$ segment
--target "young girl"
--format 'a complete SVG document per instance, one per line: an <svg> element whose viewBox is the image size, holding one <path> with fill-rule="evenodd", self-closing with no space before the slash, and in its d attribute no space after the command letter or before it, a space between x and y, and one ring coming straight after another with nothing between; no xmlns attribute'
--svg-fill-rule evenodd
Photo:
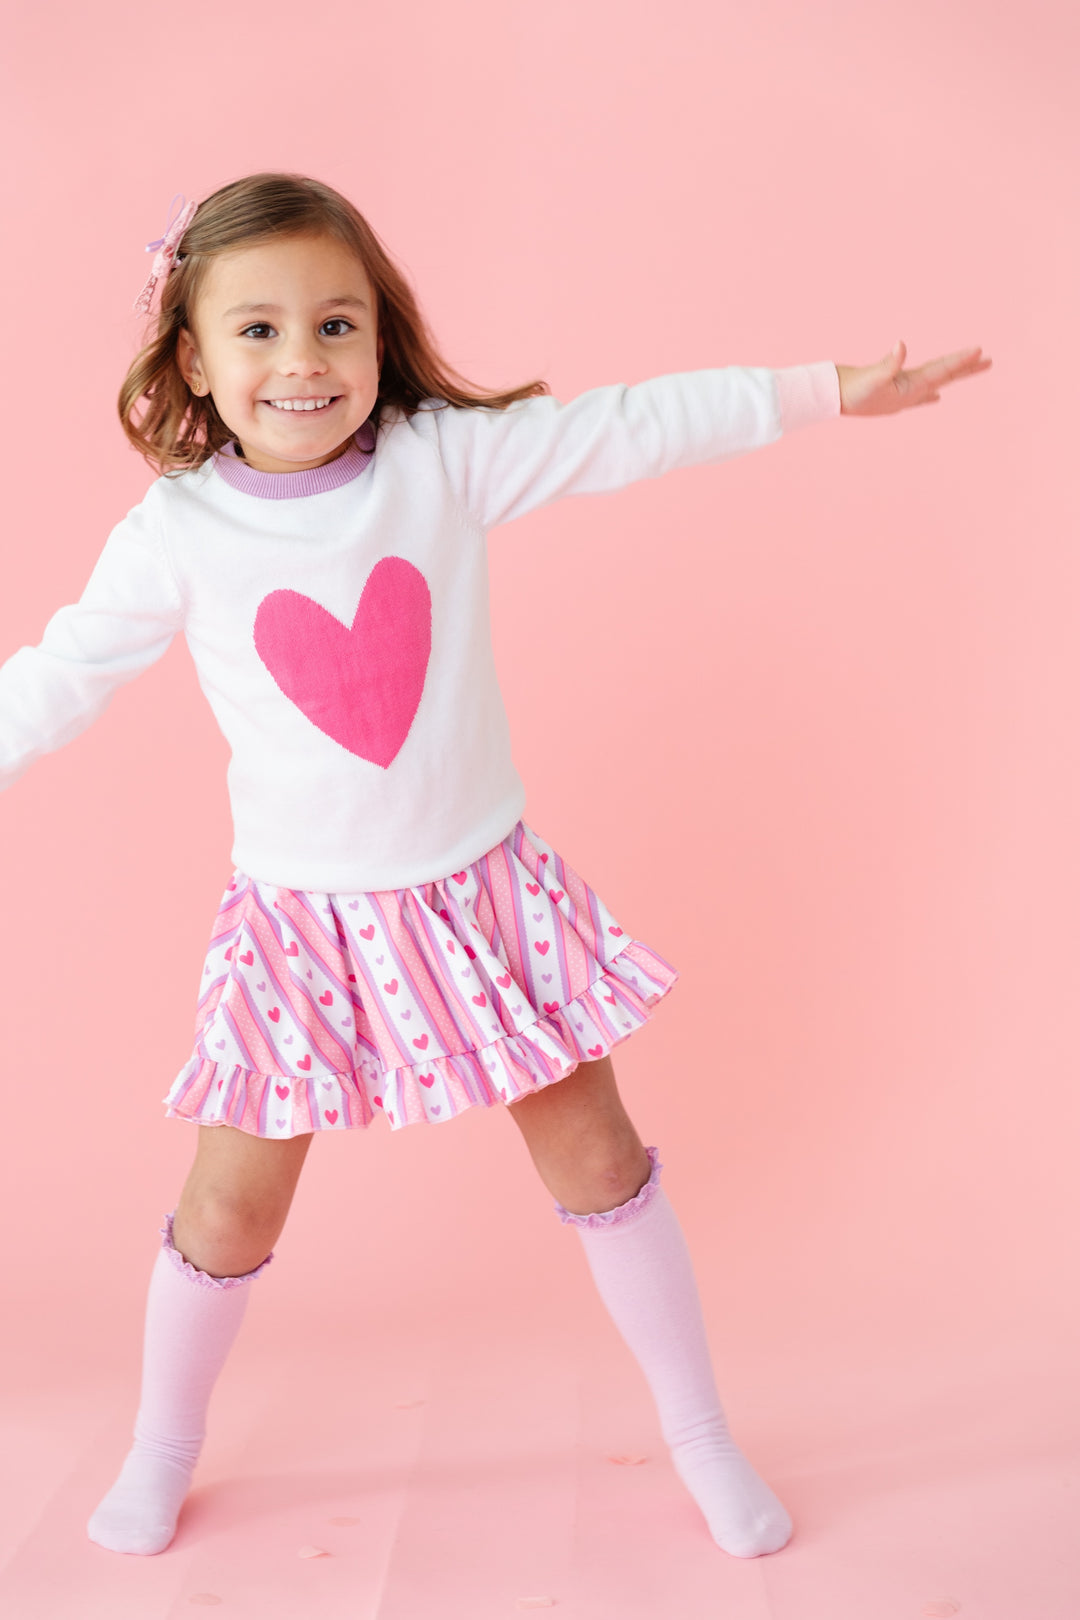
<svg viewBox="0 0 1080 1620"><path fill-rule="evenodd" d="M196 1156L151 1275L135 1445L88 1527L102 1547L150 1555L168 1546L200 1450L211 1390L243 1318L252 1282L268 1266L314 1132L448 1119L474 1105L508 1104L563 1221L577 1228L601 1296L649 1382L675 1465L720 1548L742 1558L779 1550L792 1534L788 1513L732 1442L715 1389L690 1260L652 1148L645 1149L621 1104L608 1055L674 983L674 969L625 932L578 874L526 824L489 641L485 531L563 495L611 489L691 463L722 461L820 418L887 413L937 400L940 386L991 364L969 349L905 373L902 343L877 366L710 370L592 391L563 407L537 382L494 396L472 388L440 358L405 281L359 213L334 190L299 176L265 173L230 184L171 220L136 308L147 312L160 289L154 333L123 383L119 414L129 438L163 474L111 534L80 601L54 615L39 646L20 649L0 670L0 785L89 725L117 687L150 665L183 629L205 693L230 747L235 871L221 903L201 981L194 1053L166 1096L168 1114L199 1123Z"/></svg>

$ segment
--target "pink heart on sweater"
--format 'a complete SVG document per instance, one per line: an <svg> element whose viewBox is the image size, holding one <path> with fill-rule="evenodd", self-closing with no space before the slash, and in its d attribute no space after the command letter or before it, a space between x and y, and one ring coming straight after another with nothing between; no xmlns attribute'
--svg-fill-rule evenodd
<svg viewBox="0 0 1080 1620"><path fill-rule="evenodd" d="M351 625L347 627L319 603L293 589L272 591L259 603L253 636L257 652L282 692L316 727L348 751L385 769L389 767L405 742L421 700L431 647L431 596L423 574L404 558L389 556L377 563L367 579Z"/></svg>

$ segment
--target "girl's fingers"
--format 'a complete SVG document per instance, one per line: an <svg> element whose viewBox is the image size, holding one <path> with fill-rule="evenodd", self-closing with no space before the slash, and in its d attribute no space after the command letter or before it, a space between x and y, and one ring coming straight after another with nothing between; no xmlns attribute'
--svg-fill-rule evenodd
<svg viewBox="0 0 1080 1620"><path fill-rule="evenodd" d="M888 414L917 405L939 402L941 389L947 384L982 372L990 368L992 361L983 355L981 346L957 350L931 360L918 367L905 370L906 346L901 342L876 366L861 368L844 368L848 390L846 408L847 414L868 415Z"/></svg>
<svg viewBox="0 0 1080 1620"><path fill-rule="evenodd" d="M989 359L983 359L981 347L955 352L928 362L913 373L934 386L988 369L991 364Z"/></svg>

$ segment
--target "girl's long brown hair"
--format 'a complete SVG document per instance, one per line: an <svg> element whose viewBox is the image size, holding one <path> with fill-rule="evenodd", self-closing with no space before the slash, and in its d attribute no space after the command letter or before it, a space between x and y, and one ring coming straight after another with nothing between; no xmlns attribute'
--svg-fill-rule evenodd
<svg viewBox="0 0 1080 1620"><path fill-rule="evenodd" d="M441 357L408 283L366 220L348 200L326 185L301 175L265 172L225 185L200 204L178 247L176 263L163 282L155 334L134 360L120 391L118 409L126 436L161 473L177 473L199 466L233 437L208 397L195 397L186 385L177 361L178 334L188 327L206 269L214 256L276 237L304 235L334 235L357 254L376 293L378 330L384 345L376 412L391 405L411 415L426 401L500 409L548 390L539 379L507 392L485 393L463 378Z"/></svg>

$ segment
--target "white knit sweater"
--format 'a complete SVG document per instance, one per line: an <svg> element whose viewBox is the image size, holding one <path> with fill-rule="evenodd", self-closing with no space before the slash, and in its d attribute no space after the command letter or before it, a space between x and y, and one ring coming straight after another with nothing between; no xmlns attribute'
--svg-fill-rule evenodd
<svg viewBox="0 0 1080 1620"><path fill-rule="evenodd" d="M37 757L66 743L102 712L114 690L159 658L179 629L186 635L203 690L232 751L229 778L236 866L257 879L292 888L342 893L411 886L458 871L504 838L525 807L493 664L489 625L485 531L562 496L609 490L689 464L716 462L768 444L793 427L840 413L837 369L828 362L778 371L729 367L592 390L566 405L545 396L505 410L434 408L382 421L373 458L354 447L340 460L306 474L259 474L234 457L219 456L182 477L159 478L110 535L81 600L53 615L38 646L21 648L0 669L0 787L9 784Z"/></svg>

